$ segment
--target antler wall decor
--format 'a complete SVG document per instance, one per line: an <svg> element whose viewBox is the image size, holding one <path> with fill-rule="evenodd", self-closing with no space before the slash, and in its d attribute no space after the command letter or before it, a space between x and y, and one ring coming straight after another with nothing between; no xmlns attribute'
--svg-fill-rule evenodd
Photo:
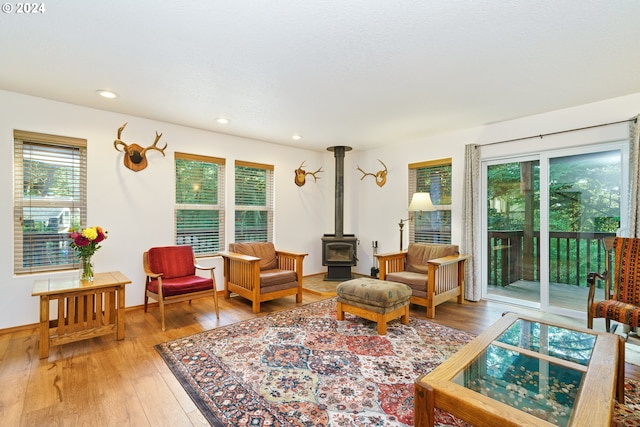
<svg viewBox="0 0 640 427"><path fill-rule="evenodd" d="M376 179L376 184L380 187L384 186L386 182L387 178L386 179L388 170L386 166L382 161L378 159L378 160L384 167L384 169L379 171L374 174L375 173L368 173L363 170L358 166L357 169L358 170L364 174L361 178L362 181L366 176L372 176Z"/></svg>
<svg viewBox="0 0 640 427"><path fill-rule="evenodd" d="M306 175L312 175L315 183L319 178L317 175L318 173L323 172L321 167L314 172L306 172L303 168L306 160L301 163L301 165L294 171L295 175L294 181L296 185L300 187L306 184Z"/></svg>
<svg viewBox="0 0 640 427"><path fill-rule="evenodd" d="M161 152L164 157L165 155L164 151L167 147L167 143L163 148L156 147L158 142L163 135L156 132L155 140L151 146L144 148L137 144L127 144L121 140L121 134L128 123L125 123L118 129L117 138L114 142L114 148L118 151L122 151L125 153L124 160L124 165L128 168L136 172L142 170L147 167L148 163L146 157L146 152L149 150L156 150ZM119 145L123 145L123 150L119 150Z"/></svg>

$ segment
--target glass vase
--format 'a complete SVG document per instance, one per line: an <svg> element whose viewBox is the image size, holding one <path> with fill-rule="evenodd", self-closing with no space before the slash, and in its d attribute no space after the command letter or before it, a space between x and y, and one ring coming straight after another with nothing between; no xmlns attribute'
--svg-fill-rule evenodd
<svg viewBox="0 0 640 427"><path fill-rule="evenodd" d="M80 268L79 272L81 281L86 281L91 282L94 278L94 268L91 256L84 256L80 258Z"/></svg>

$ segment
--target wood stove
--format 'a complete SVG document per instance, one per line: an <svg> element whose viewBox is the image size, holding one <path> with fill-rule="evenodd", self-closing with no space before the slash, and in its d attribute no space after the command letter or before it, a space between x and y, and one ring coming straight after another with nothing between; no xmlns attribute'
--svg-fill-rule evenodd
<svg viewBox="0 0 640 427"><path fill-rule="evenodd" d="M352 147L338 146L326 148L334 153L335 161L336 165L335 169L335 234L325 234L322 238L322 265L327 267L327 274L324 279L327 281L342 281L352 279L351 267L357 265L357 251L358 239L352 234L343 234L343 227L344 199L344 156L346 151L350 151Z"/></svg>
<svg viewBox="0 0 640 427"><path fill-rule="evenodd" d="M340 239L334 234L325 234L322 239L323 245L322 250L323 262L323 266L327 266L328 270L324 280L330 281L347 280L353 278L351 272L351 267L357 265L357 238L352 234L343 235Z"/></svg>

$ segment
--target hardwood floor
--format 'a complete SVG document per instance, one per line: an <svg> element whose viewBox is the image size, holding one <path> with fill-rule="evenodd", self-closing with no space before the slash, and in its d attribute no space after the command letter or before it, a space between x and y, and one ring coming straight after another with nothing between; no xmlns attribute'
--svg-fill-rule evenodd
<svg viewBox="0 0 640 427"><path fill-rule="evenodd" d="M167 332L161 332L158 306L151 306L148 313L144 313L141 307L128 309L126 313L126 336L124 341L115 341L114 336L106 336L52 348L48 359L38 359L38 330L36 325L4 332L0 337L0 425L8 426L208 426L207 422L174 377L153 346L159 343L254 317L250 302L235 296L229 300L220 299L220 320L215 319L213 301L206 299L195 300L192 304L180 303L166 306ZM504 311L514 308L489 302L468 303L461 306L452 301L437 307L435 322L477 334L498 319ZM259 316L296 306L294 296L262 304L263 311ZM304 292L303 304L321 300L327 297ZM637 367L627 364L627 376L640 380L640 373ZM411 305L411 316L425 319L425 309Z"/></svg>

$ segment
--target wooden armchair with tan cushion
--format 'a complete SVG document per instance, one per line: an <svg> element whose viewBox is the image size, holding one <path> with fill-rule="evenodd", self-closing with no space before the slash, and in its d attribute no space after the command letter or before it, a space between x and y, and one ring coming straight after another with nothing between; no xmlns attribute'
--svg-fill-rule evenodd
<svg viewBox="0 0 640 427"><path fill-rule="evenodd" d="M436 305L456 297L459 304L464 302L465 261L471 256L459 254L458 245L451 245L420 243L411 243L406 251L402 251L376 255L379 262L379 276L381 280L404 283L412 288L412 294L410 302L427 308L427 318L434 318Z"/></svg>
<svg viewBox="0 0 640 427"><path fill-rule="evenodd" d="M232 292L252 302L252 310L255 314L260 312L260 303L290 295L296 295L296 303L302 303L302 291L303 259L308 254L276 250L272 242L246 242L229 244L229 251L218 253L224 258L224 296L227 300Z"/></svg>

